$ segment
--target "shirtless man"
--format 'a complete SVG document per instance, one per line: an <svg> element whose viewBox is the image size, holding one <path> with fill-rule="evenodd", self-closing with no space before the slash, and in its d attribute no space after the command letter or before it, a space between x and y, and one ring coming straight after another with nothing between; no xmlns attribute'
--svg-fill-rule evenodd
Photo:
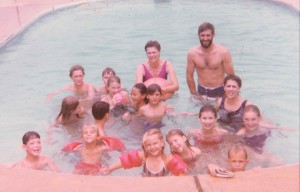
<svg viewBox="0 0 300 192"><path fill-rule="evenodd" d="M228 49L218 44L213 43L213 39L215 35L214 28L213 24L207 23L202 23L198 29L198 33L200 44L193 48L189 50L187 57L187 68L186 73L187 83L191 94L192 94L200 98L206 97L213 98L222 97L224 94L223 84L225 75L232 74L234 73L234 69L232 63L232 59ZM198 91L196 91L195 81L193 77L195 69L197 73L198 79Z"/></svg>

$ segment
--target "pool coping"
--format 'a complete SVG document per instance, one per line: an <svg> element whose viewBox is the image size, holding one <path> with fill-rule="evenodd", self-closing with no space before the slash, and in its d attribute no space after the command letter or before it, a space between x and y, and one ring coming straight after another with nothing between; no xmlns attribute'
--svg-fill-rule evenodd
<svg viewBox="0 0 300 192"><path fill-rule="evenodd" d="M280 192L284 191L293 192L299 192L299 174L300 164L287 165L269 168L258 168L242 172L237 172L233 178L219 178L206 174L190 176L149 177L115 176L91 176L77 175L66 173L60 173L20 168L8 168L0 164L0 191L11 192L25 191L36 192L58 192L62 191L83 192L105 191L114 192L124 191L137 192L151 192L155 191L160 192L178 191L183 192L258 192Z"/></svg>

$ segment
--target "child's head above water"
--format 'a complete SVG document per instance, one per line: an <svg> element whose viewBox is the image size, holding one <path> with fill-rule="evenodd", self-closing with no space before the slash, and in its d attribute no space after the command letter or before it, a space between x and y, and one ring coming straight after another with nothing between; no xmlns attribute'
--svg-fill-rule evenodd
<svg viewBox="0 0 300 192"><path fill-rule="evenodd" d="M31 139L36 139L36 138L40 139L40 136L37 132L33 131L29 131L25 133L22 138L22 142L25 146Z"/></svg>
<svg viewBox="0 0 300 192"><path fill-rule="evenodd" d="M244 107L243 118L244 127L245 127L247 131L251 131L259 127L259 123L261 118L261 114L259 108L257 106L253 105L248 105Z"/></svg>
<svg viewBox="0 0 300 192"><path fill-rule="evenodd" d="M105 116L107 114L109 114L109 104L107 102L101 101L97 101L99 102L94 103L92 107L92 114L94 118L94 119L98 120L102 120Z"/></svg>
<svg viewBox="0 0 300 192"><path fill-rule="evenodd" d="M68 96L64 98L61 105L61 110L58 116L58 118L61 114L62 116L63 121L65 121L69 119L73 112L75 112L79 104L79 103L78 99L74 96Z"/></svg>
<svg viewBox="0 0 300 192"><path fill-rule="evenodd" d="M111 68L108 67L106 68L102 71L102 79L105 85L107 86L107 84L109 77L114 76L116 75L115 71Z"/></svg>
<svg viewBox="0 0 300 192"><path fill-rule="evenodd" d="M96 141L100 139L99 136L99 132L97 126L93 124L87 124L82 127L82 136L84 141L87 142L87 143Z"/></svg>
<svg viewBox="0 0 300 192"><path fill-rule="evenodd" d="M171 150L172 153L181 153L183 150L185 145L186 146L189 148L191 148L191 145L184 133L181 130L177 129L173 129L169 131L166 136L166 141L169 143Z"/></svg>
<svg viewBox="0 0 300 192"><path fill-rule="evenodd" d="M243 145L240 143L236 143L238 144L235 144L229 149L228 154L228 161L231 171L235 172L238 171L244 171L247 165L248 161L248 157L247 152Z"/></svg>
<svg viewBox="0 0 300 192"><path fill-rule="evenodd" d="M134 102L136 101L143 100L146 104L148 101L148 100L146 96L147 92L147 87L143 84L145 83L138 83L134 85L131 91L131 97Z"/></svg>
<svg viewBox="0 0 300 192"><path fill-rule="evenodd" d="M150 155L154 156L159 155L163 155L164 151L164 147L165 145L163 136L160 130L153 128L155 129L151 129L144 133L142 140L142 147L146 155L146 157Z"/></svg>
<svg viewBox="0 0 300 192"><path fill-rule="evenodd" d="M82 71L82 74L85 75L85 71L83 67L80 65L75 65L71 67L69 72L69 76L72 77L75 70L76 71L80 71L78 70Z"/></svg>

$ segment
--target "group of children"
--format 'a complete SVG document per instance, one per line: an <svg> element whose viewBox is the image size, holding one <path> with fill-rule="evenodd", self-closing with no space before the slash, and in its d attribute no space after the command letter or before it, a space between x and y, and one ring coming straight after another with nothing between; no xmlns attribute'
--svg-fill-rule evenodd
<svg viewBox="0 0 300 192"><path fill-rule="evenodd" d="M201 146L210 145L216 145L222 141L225 135L234 134L239 138L241 138L239 143L233 145L228 151L228 170L213 164L208 164L207 167L210 173L215 176L229 177L233 176L232 172L245 170L248 161L247 152L244 145L247 145L261 151L270 129L277 127L269 124L263 123L258 107L250 103L244 107L239 121L242 121L240 128L234 133L221 127L218 122L218 111L214 105L203 105L198 114L201 128L191 129L185 136L184 132L178 129L171 129L166 135L165 139L160 129L164 126L162 120L166 114L174 115L174 109L164 101L162 99L162 88L157 84L153 84L146 86L142 83L138 83L133 86L129 94L121 85L121 81L113 69L109 68L104 69L101 77L105 85L97 89L91 88L92 85L83 81L84 73L83 66L77 65L70 68L70 76L73 81L73 85L68 85L61 89L48 95L49 98L62 91L71 91L73 94L64 98L61 104L61 109L55 120L54 124L51 128L60 125L64 126L82 119L89 114L89 108L95 121L84 124L81 128L82 141L72 141L63 147L61 151L68 152L75 152L79 154L81 160L75 166L73 172L77 174L87 174L91 175L108 174L113 171L120 168L129 168L142 166L142 175L149 176L180 175L188 174L190 165L199 161L202 153ZM105 130L107 121L114 117L118 117L125 121L133 120L140 117L144 118L142 145L142 150L132 150L124 153L125 147L123 143L120 139L106 135ZM46 169L54 171L60 171L48 157L40 156L41 148L40 137L38 133L31 131L25 134L23 138L23 147L27 154L24 160L16 164L16 166L25 167L36 169ZM103 154L112 150L117 150L121 152L120 161L107 167L101 165ZM165 151L165 140L169 144L171 153L167 154ZM84 107L81 103L88 101L91 103L91 107ZM261 143L256 142L258 137ZM193 141L192 145L189 141Z"/></svg>

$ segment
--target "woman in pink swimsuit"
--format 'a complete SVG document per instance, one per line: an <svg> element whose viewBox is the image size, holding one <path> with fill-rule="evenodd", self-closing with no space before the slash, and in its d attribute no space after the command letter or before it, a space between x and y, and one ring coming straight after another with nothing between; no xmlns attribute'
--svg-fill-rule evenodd
<svg viewBox="0 0 300 192"><path fill-rule="evenodd" d="M171 97L174 93L176 91L179 89L179 85L173 66L169 61L160 59L160 52L161 48L160 44L156 41L148 41L146 45L145 46L145 50L147 55L148 61L143 64L139 65L136 72L136 83L143 83L147 86L151 84L155 83L161 86L163 93L163 99L165 100Z"/></svg>

